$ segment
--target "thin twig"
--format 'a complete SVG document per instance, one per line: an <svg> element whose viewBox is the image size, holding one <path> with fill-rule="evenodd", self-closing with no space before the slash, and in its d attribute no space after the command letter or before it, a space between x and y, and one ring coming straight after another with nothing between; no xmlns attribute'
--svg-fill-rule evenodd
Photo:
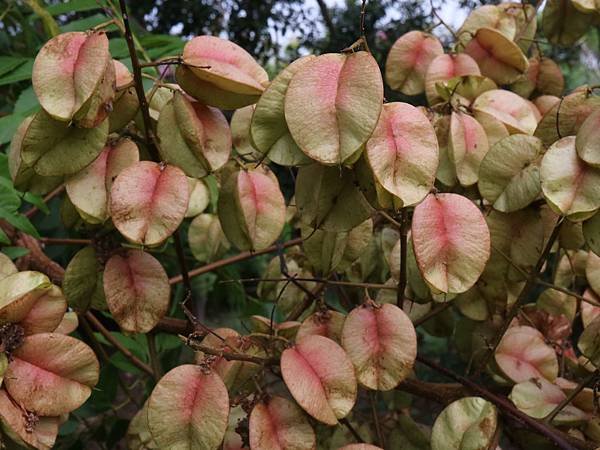
<svg viewBox="0 0 600 450"><path fill-rule="evenodd" d="M591 373L578 384L576 388L571 391L554 409L544 420L546 422L550 424L553 420L574 398L597 377L600 375L600 369L596 369L595 371Z"/></svg>
<svg viewBox="0 0 600 450"><path fill-rule="evenodd" d="M194 313L196 313L195 308L196 306L194 301L193 292L185 258L185 254L181 240L179 229L173 235L175 248L179 267L184 287L186 291L185 299L184 304L189 300L191 300Z"/></svg>
<svg viewBox="0 0 600 450"><path fill-rule="evenodd" d="M317 0L317 3L320 9L323 20L329 32L330 40L335 36L336 30L331 18L328 8L324 0Z"/></svg>
<svg viewBox="0 0 600 450"><path fill-rule="evenodd" d="M443 303L435 308L429 311L429 312L413 322L415 328L423 324L432 318L436 316L452 306L452 301L447 302Z"/></svg>
<svg viewBox="0 0 600 450"><path fill-rule="evenodd" d="M286 319L288 321L292 321L297 320L303 313L307 309L311 306L315 298L317 298L325 288L326 284L322 282L316 289L312 291L312 296L306 296L301 304L297 304L295 309L293 309Z"/></svg>
<svg viewBox="0 0 600 450"><path fill-rule="evenodd" d="M385 448L385 438L381 426L379 419L376 403L376 392L370 390L369 395L370 404L373 420L376 431L378 441L378 445L383 448Z"/></svg>
<svg viewBox="0 0 600 450"><path fill-rule="evenodd" d="M188 277L191 278L210 272L225 266L253 258L258 256L275 252L278 248L276 244L265 249L253 252L248 251L239 253L239 254L199 267L188 272ZM302 238L296 238L282 244L283 247L286 248L298 245L302 243ZM170 284L176 284L183 281L183 275L179 275L171 278L169 281Z"/></svg>
<svg viewBox="0 0 600 450"><path fill-rule="evenodd" d="M90 239L66 238L51 238L43 237L38 240L45 245L90 245L93 241Z"/></svg>
<svg viewBox="0 0 600 450"><path fill-rule="evenodd" d="M564 293L567 295L578 299L589 304L600 307L600 303L593 300L585 297L568 289L546 281L538 277L536 280L536 284ZM504 252L495 246L492 246L494 250L500 254L509 264L526 277L528 276L527 272L519 266Z"/></svg>
<svg viewBox="0 0 600 450"><path fill-rule="evenodd" d="M144 125L146 142L152 159L159 162L161 159L155 139L149 112L149 106L144 91L141 68L135 47L133 35L130 25L125 0L119 0L120 7L125 31L125 37L131 59L136 92L138 99Z"/></svg>
<svg viewBox="0 0 600 450"><path fill-rule="evenodd" d="M594 306L600 307L600 303L593 300L582 295L576 293L570 290L554 284L545 281L537 278L536 283L542 286L548 287L550 289L558 291L563 293L567 295L578 299L582 301L590 304Z"/></svg>
<svg viewBox="0 0 600 450"><path fill-rule="evenodd" d="M87 311L84 316L92 325L97 331L101 333L104 338L128 359L131 363L144 372L154 378L154 372L151 367L138 358L128 349L119 342L104 326L90 311Z"/></svg>
<svg viewBox="0 0 600 450"><path fill-rule="evenodd" d="M450 33L453 37L455 41L458 41L458 37L455 31L440 17L435 8L433 4L433 0L430 0L431 13L435 16L438 20Z"/></svg>
<svg viewBox="0 0 600 450"><path fill-rule="evenodd" d="M45 196L43 198L44 203L46 203L53 198L63 192L65 188L65 184L62 184L56 188L49 193ZM32 218L39 210L40 209L35 206L24 212L24 214L27 218Z"/></svg>
<svg viewBox="0 0 600 450"><path fill-rule="evenodd" d="M402 208L401 212L400 235L400 268L399 279L397 287L397 306L402 309L405 297L405 293L407 285L407 245L408 223L408 212L406 208Z"/></svg>
<svg viewBox="0 0 600 450"><path fill-rule="evenodd" d="M195 338L179 335L180 339L188 346L194 350L202 352L211 355L221 357L229 361L239 361L248 362L264 366L275 365L279 362L277 358L266 358L234 352L217 349L201 344L193 339Z"/></svg>
<svg viewBox="0 0 600 450"><path fill-rule="evenodd" d="M353 287L363 289L371 289L396 290L398 287L388 284L353 282L340 280L332 280L321 278L299 277L294 277L295 280L299 282L310 282L321 283L334 286L340 286ZM231 280L223 280L219 282L223 284L234 282L248 283L261 282L274 282L287 281L289 278L263 278L255 277L253 278L246 278Z"/></svg>
<svg viewBox="0 0 600 450"><path fill-rule="evenodd" d="M150 362L156 379L160 379L163 374L162 368L156 345L156 336L154 332L148 332L146 336L148 346L148 350Z"/></svg>
<svg viewBox="0 0 600 450"><path fill-rule="evenodd" d="M356 440L359 443L363 443L365 442L357 431L351 424L348 420L347 418L343 418L338 421L341 423L347 428Z"/></svg>
<svg viewBox="0 0 600 450"><path fill-rule="evenodd" d="M106 364L110 364L114 365L110 360L110 358L94 334L92 329L89 323L85 317L79 314L78 319L82 329L90 341L90 343L95 352ZM139 407L140 405L137 400L119 374L118 373L117 379L121 388L129 399L133 404Z"/></svg>
<svg viewBox="0 0 600 450"><path fill-rule="evenodd" d="M496 334L492 343L483 358L475 374L477 376L484 370L495 352L499 344L509 327L511 322L517 314L522 305L534 288L537 280L555 241L558 237L564 217L558 218L558 220L535 266L528 276L524 286L516 300L511 307L500 329Z"/></svg>

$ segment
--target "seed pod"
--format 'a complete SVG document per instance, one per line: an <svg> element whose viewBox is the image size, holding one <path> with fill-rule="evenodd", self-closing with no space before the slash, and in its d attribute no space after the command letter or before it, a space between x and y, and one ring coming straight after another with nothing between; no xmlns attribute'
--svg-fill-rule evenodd
<svg viewBox="0 0 600 450"><path fill-rule="evenodd" d="M160 151L162 157L166 162L179 166L188 176L200 178L223 167L229 159L232 147L231 131L223 113L217 109L191 100L184 94L180 92L175 92L172 99L161 109L157 127L157 133L161 142Z"/></svg>
<svg viewBox="0 0 600 450"><path fill-rule="evenodd" d="M218 215L224 232L228 240L241 250L259 250L268 247L279 237L285 222L285 202L277 180L273 174L266 168L260 168L250 171L240 170L230 175L223 186L218 204Z"/></svg>
<svg viewBox="0 0 600 450"><path fill-rule="evenodd" d="M233 42L211 36L198 36L187 42L183 51L183 64L177 71L176 75L178 83L190 95L205 104L224 109L235 109L255 103L259 98L268 82L268 74L254 59L250 54Z"/></svg>
<svg viewBox="0 0 600 450"><path fill-rule="evenodd" d="M108 45L108 40L105 32L67 32L50 39L42 48L35 59L32 75L32 81L33 87L42 107L53 119L66 122L74 118L76 114L89 105L89 101L97 91L105 76L108 65L111 61Z"/></svg>

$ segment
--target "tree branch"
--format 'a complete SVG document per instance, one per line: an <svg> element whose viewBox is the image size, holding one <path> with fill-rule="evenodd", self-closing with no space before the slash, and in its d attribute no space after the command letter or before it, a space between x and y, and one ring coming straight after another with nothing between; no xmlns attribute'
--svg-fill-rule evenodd
<svg viewBox="0 0 600 450"><path fill-rule="evenodd" d="M544 420L546 422L550 424L555 417L589 384L597 377L600 375L600 369L596 369L595 371L590 374L578 384L576 388L567 395Z"/></svg>
<svg viewBox="0 0 600 450"><path fill-rule="evenodd" d="M278 358L266 358L228 351L216 349L215 348L203 345L198 342L194 341L194 339L187 336L179 335L180 339L188 346L194 350L203 352L209 355L221 357L229 361L239 361L248 362L264 366L277 365L279 361Z"/></svg>
<svg viewBox="0 0 600 450"><path fill-rule="evenodd" d="M84 314L85 319L87 319L97 331L101 333L105 339L109 342L120 352L134 365L141 370L153 378L155 377L154 372L150 366L140 360L128 349L119 342L102 324L90 311L89 311Z"/></svg>
<svg viewBox="0 0 600 450"><path fill-rule="evenodd" d="M149 111L149 106L144 92L141 67L135 47L135 43L129 21L126 4L125 0L119 0L119 3L123 21L126 40L132 64L135 88L139 103L145 130L145 136L148 147L153 160L157 161L161 160L156 143Z"/></svg>
<svg viewBox="0 0 600 450"><path fill-rule="evenodd" d="M51 238L43 237L39 239L39 243L46 245L89 245L93 242L91 239L87 239L65 238Z"/></svg>
<svg viewBox="0 0 600 450"><path fill-rule="evenodd" d="M396 389L416 396L422 398L433 401L442 405L446 406L454 401L469 395L469 391L459 383L433 383L411 378L408 378L403 381L400 384Z"/></svg>
<svg viewBox="0 0 600 450"><path fill-rule="evenodd" d="M248 251L211 263L205 265L192 270L187 273L188 277L191 278L207 273L211 272L219 268L232 264L253 258L257 256L275 252L279 249L277 245L274 245L262 250L253 252ZM291 247L302 243L302 238L296 238L282 244L283 248ZM183 275L179 275L171 278L169 281L170 284L176 284L183 281Z"/></svg>
<svg viewBox="0 0 600 450"><path fill-rule="evenodd" d="M318 5L324 22L330 35L330 39L335 36L336 30L331 18L328 8L324 0L317 0Z"/></svg>
<svg viewBox="0 0 600 450"><path fill-rule="evenodd" d="M62 184L56 188L46 195L43 198L44 203L46 203L53 198L58 195L62 193L65 189L65 186L66 185ZM31 218L40 210L35 206L24 212L25 217L30 218Z"/></svg>
<svg viewBox="0 0 600 450"><path fill-rule="evenodd" d="M397 289L397 306L402 309L405 297L405 293L407 285L407 245L408 223L408 213L405 207L401 209L400 233L400 271Z"/></svg>

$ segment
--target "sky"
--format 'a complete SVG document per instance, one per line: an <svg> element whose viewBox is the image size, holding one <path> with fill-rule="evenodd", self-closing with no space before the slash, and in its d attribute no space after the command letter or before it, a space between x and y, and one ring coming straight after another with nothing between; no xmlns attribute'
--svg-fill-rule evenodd
<svg viewBox="0 0 600 450"><path fill-rule="evenodd" d="M468 15L468 10L458 7L458 1L454 0L434 0L434 4L440 17L451 27L456 30L460 27ZM315 0L305 0L306 7L314 12L315 20L323 26L323 34L325 31L317 1ZM330 7L344 4L346 0L325 0L325 3ZM432 31L432 33L440 36L449 33L442 27L438 27ZM294 35L293 31L289 31L283 38L283 43L286 40L291 41L294 39ZM424 3L429 3L428 1L424 1Z"/></svg>

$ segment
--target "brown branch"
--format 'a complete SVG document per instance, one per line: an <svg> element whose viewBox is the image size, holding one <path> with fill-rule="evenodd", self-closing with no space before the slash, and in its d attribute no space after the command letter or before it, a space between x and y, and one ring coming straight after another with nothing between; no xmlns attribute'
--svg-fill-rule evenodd
<svg viewBox="0 0 600 450"><path fill-rule="evenodd" d="M591 373L578 384L576 388L571 391L554 409L544 420L546 422L550 424L555 417L586 387L597 377L600 375L600 369L596 369L595 371Z"/></svg>
<svg viewBox="0 0 600 450"><path fill-rule="evenodd" d="M66 185L62 184L56 188L45 196L43 198L44 203L46 203L53 198L58 195L62 193L65 189L65 186ZM40 209L35 206L24 212L24 215L28 218L32 218L39 210Z"/></svg>
<svg viewBox="0 0 600 450"><path fill-rule="evenodd" d="M313 302L321 293L325 288L326 284L324 283L318 286L317 288L312 291L312 296L306 296L303 302L297 305L295 309L293 309L286 319L288 321L293 321L297 320L303 313L307 309L311 306Z"/></svg>
<svg viewBox="0 0 600 450"><path fill-rule="evenodd" d="M469 391L463 387L460 383L436 383L423 381L411 378L407 378L398 385L396 389L416 396L422 398L433 401L442 405L446 406L454 401L469 395Z"/></svg>
<svg viewBox="0 0 600 450"><path fill-rule="evenodd" d="M39 239L39 243L46 245L90 245L93 241L90 239L86 239L64 238L51 238L43 237Z"/></svg>
<svg viewBox="0 0 600 450"><path fill-rule="evenodd" d="M335 286L356 287L354 288L369 289L398 290L396 286L386 284L354 282L339 280L332 280L321 278L299 277L293 277L297 281L320 283ZM253 278L244 278L232 280L224 280L220 283L242 282L240 283L267 282L275 282L288 281L288 278L265 278L255 277Z"/></svg>
<svg viewBox="0 0 600 450"><path fill-rule="evenodd" d="M187 273L188 277L191 278L207 273L211 272L222 267L246 260L262 255L275 252L279 249L276 244L265 249L253 252L248 251L239 253L239 254L211 263L205 265L192 270ZM283 248L291 247L302 243L302 238L296 238L282 244ZM170 284L176 284L183 281L182 275L172 277L169 281Z"/></svg>
<svg viewBox="0 0 600 450"><path fill-rule="evenodd" d="M561 292L585 302L595 306L600 306L600 303L593 300L585 297L568 289L554 284L541 279L537 277L536 282L537 284L557 291ZM525 271L513 261L508 255L498 248L494 246L492 246L494 250L500 254L509 264L526 277L528 276L527 272ZM572 267L571 260L567 256L569 263L570 261Z"/></svg>
<svg viewBox="0 0 600 450"><path fill-rule="evenodd" d="M455 41L458 41L458 37L456 33L439 15L433 4L433 0L430 0L431 14L435 16L441 24L442 25L448 30L453 37Z"/></svg>
<svg viewBox="0 0 600 450"><path fill-rule="evenodd" d="M94 351L105 364L112 364L114 367L114 363L111 363L110 358L94 334L92 329L89 323L85 317L81 315L78 316L83 332L87 336ZM132 393L130 389L120 375L121 374L117 374L117 380L122 389L132 403L139 407L138 401Z"/></svg>
<svg viewBox="0 0 600 450"><path fill-rule="evenodd" d="M407 285L407 245L408 223L408 213L405 207L401 210L400 235L400 270L399 279L397 287L397 306L402 309L405 297L405 293Z"/></svg>
<svg viewBox="0 0 600 450"><path fill-rule="evenodd" d="M124 26L125 38L128 48L131 60L135 85L135 89L138 99L145 130L145 138L148 149L153 160L157 161L161 160L156 143L149 111L149 106L145 94L143 84L141 67L135 47L135 44L130 24L125 0L119 0L119 4L122 16Z"/></svg>
<svg viewBox="0 0 600 450"><path fill-rule="evenodd" d="M92 325L97 331L101 333L104 338L109 342L131 362L131 363L144 372L154 378L155 376L154 372L151 367L139 359L128 349L119 342L89 310L84 316Z"/></svg>
<svg viewBox="0 0 600 450"><path fill-rule="evenodd" d="M192 338L186 336L180 335L180 339L189 347L196 351L200 351L209 355L221 357L229 361L239 361L248 362L264 366L278 365L279 361L278 358L266 358L228 351L218 349L200 344Z"/></svg>
<svg viewBox="0 0 600 450"><path fill-rule="evenodd" d="M149 357L151 365L154 375L156 379L160 379L163 374L162 365L161 367L160 357L157 351L156 342L156 337L154 332L150 332L146 334Z"/></svg>
<svg viewBox="0 0 600 450"><path fill-rule="evenodd" d="M359 443L363 443L365 442L357 431L351 424L347 418L343 418L338 421L342 424L347 428L356 440Z"/></svg>
<svg viewBox="0 0 600 450"><path fill-rule="evenodd" d="M487 400L497 406L502 413L522 423L532 430L550 440L563 450L573 450L577 449L586 450L596 449L594 444L583 441L579 439L575 439L541 421L535 419L520 411L506 398L495 394L474 382L447 369L430 360L421 356L417 356L417 361L423 364L466 387L473 393Z"/></svg>
<svg viewBox="0 0 600 450"><path fill-rule="evenodd" d="M20 232L15 232L11 238L13 244L28 249L30 253L20 258L17 262L17 267L22 270L25 268L38 271L48 276L55 284L61 284L64 276L64 270L61 266L46 255L37 239L27 234ZM3 226L5 230L7 229Z"/></svg>
<svg viewBox="0 0 600 450"><path fill-rule="evenodd" d="M328 8L324 0L317 0L318 5L324 22L329 32L330 40L335 36L336 30L331 18Z"/></svg>
<svg viewBox="0 0 600 450"><path fill-rule="evenodd" d="M539 279L535 282L542 286L548 287L550 289L558 291L564 293L569 296L576 298L582 301L590 304L596 306L600 306L600 303L597 302L590 298L586 298L585 296L578 294L570 290L546 281Z"/></svg>
<svg viewBox="0 0 600 450"><path fill-rule="evenodd" d="M432 318L436 316L452 306L452 301L447 302L443 303L435 308L432 309L427 313L413 322L415 328L423 324Z"/></svg>
<svg viewBox="0 0 600 450"><path fill-rule="evenodd" d="M380 447L385 448L385 438L381 426L377 409L376 400L376 392L371 390L368 394L371 408L371 412L373 417L373 420L377 436L377 442Z"/></svg>

